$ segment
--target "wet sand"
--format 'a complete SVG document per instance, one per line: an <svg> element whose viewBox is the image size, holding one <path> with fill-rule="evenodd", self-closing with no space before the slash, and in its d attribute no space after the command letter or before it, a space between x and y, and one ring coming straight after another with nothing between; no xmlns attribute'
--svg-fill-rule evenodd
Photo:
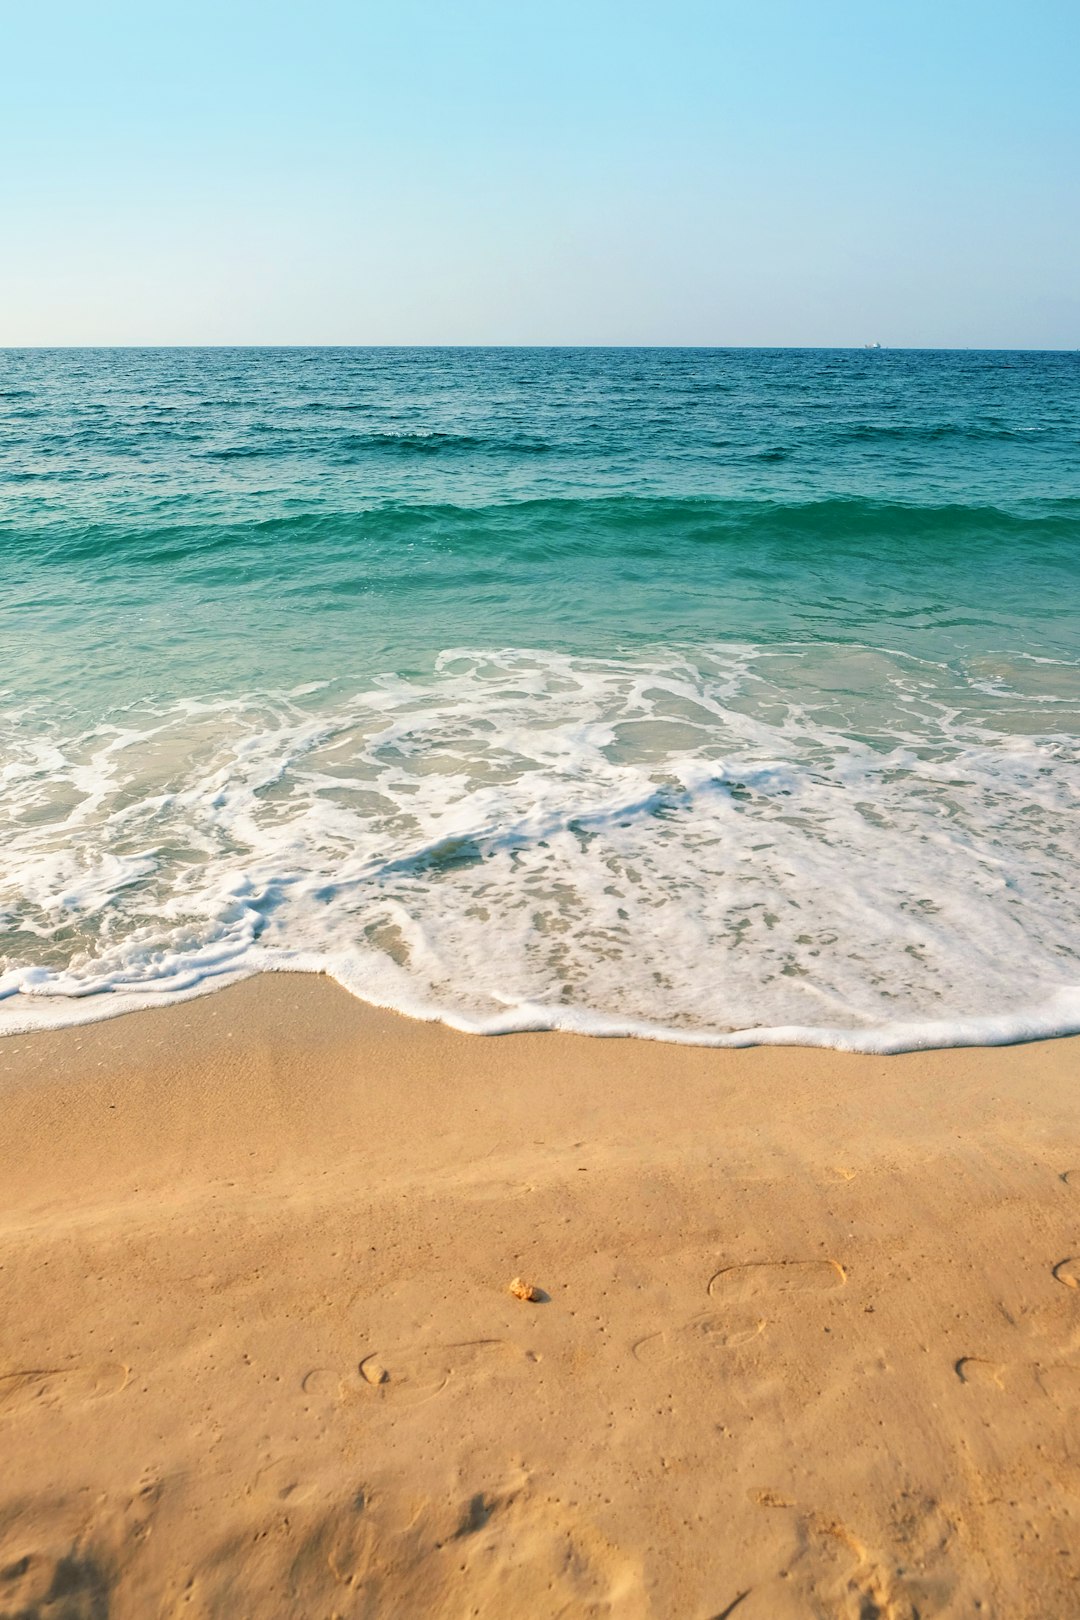
<svg viewBox="0 0 1080 1620"><path fill-rule="evenodd" d="M0 1042L0 1615L30 1620L591 1616L761 1620L1080 1616L1080 1241L1080 1040L880 1058L795 1049L719 1052L554 1035L477 1039L372 1010L321 979L275 974L170 1009ZM507 1291L520 1274L548 1296L528 1304Z"/></svg>

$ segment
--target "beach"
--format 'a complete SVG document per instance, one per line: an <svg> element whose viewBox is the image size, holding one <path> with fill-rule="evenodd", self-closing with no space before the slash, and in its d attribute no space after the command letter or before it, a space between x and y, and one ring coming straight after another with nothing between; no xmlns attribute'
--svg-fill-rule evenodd
<svg viewBox="0 0 1080 1620"><path fill-rule="evenodd" d="M930 1620L1080 1620L1080 945L1074 887L1080 856L1080 419L1074 353L970 350L168 347L0 351L0 628L6 655L0 726L0 1620Z"/></svg>
<svg viewBox="0 0 1080 1620"><path fill-rule="evenodd" d="M550 1033L481 1038L370 1008L321 976L267 973L178 1006L0 1041L3 1132L0 1144L0 1615L47 1620L361 1616L874 1617L1080 1616L1080 1161L1077 1039L876 1056L792 1047L727 1051ZM542 1292L534 1303L508 1291L518 1276Z"/></svg>
<svg viewBox="0 0 1080 1620"><path fill-rule="evenodd" d="M9 7L0 354L0 1620L1080 1620L1080 210L1080 5L473 5L160 6Z"/></svg>

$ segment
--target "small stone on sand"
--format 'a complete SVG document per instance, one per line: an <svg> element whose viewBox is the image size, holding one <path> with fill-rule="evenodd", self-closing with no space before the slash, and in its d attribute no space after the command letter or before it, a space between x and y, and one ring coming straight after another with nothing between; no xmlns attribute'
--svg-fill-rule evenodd
<svg viewBox="0 0 1080 1620"><path fill-rule="evenodd" d="M370 1384L377 1385L388 1381L389 1375L385 1366L374 1356L370 1356L360 1363L360 1371L365 1380Z"/></svg>
<svg viewBox="0 0 1080 1620"><path fill-rule="evenodd" d="M516 1277L509 1283L509 1292L520 1300L536 1302L541 1299L541 1291L533 1284L524 1280L520 1277Z"/></svg>

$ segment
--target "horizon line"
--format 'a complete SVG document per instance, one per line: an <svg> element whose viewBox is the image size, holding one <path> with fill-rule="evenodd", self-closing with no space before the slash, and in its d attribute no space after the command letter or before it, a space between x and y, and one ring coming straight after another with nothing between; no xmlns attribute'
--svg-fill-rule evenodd
<svg viewBox="0 0 1080 1620"><path fill-rule="evenodd" d="M723 352L738 351L757 352L1004 353L1063 354L1080 352L1080 344L1047 346L1023 345L973 345L852 343L848 344L810 343L659 343L426 342L97 342L73 343L0 343L0 353L75 351L158 350L162 351L219 349L224 350L448 350L601 351L620 352L641 350Z"/></svg>

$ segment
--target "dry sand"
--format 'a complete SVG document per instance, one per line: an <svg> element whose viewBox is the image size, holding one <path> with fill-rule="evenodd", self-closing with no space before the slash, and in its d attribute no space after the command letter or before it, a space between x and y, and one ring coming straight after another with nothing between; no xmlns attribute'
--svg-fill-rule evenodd
<svg viewBox="0 0 1080 1620"><path fill-rule="evenodd" d="M710 1618L1080 1616L1080 1107L1077 1041L877 1059L793 1049L723 1053L546 1035L479 1040L370 1010L324 980L275 975L161 1012L0 1043L3 1137L0 1171L0 1616L31 1620L369 1616ZM528 1304L507 1291L518 1274L550 1296Z"/></svg>

